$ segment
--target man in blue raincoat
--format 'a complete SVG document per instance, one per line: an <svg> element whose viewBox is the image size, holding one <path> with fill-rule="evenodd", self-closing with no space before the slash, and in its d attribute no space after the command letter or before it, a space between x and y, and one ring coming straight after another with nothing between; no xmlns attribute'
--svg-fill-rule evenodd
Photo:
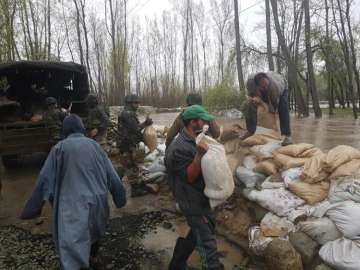
<svg viewBox="0 0 360 270"><path fill-rule="evenodd" d="M49 201L53 207L53 237L63 270L76 270L89 267L89 260L94 256L98 245L97 241L104 235L109 217L108 192L112 194L113 201L117 207L123 207L126 202L125 190L119 177L114 169L110 160L97 142L84 136L85 128L80 118L74 114L66 117L63 123L63 133L66 138L53 147L42 169L36 186L21 215L21 219L31 219L40 216L45 201Z"/></svg>

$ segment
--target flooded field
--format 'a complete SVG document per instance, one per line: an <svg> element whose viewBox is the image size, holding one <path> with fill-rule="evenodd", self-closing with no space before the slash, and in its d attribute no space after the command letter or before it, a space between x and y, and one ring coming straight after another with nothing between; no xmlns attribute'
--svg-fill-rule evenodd
<svg viewBox="0 0 360 270"><path fill-rule="evenodd" d="M166 269L172 254L173 248L177 237L186 235L188 228L183 218L177 214L173 199L166 188L158 195L147 195L143 197L131 198L125 208L121 209L112 208L111 215L113 219L109 233L105 238L101 253L110 256L104 269ZM3 180L3 198L0 202L0 225L7 231L13 231L12 226L23 228L30 232L32 236L42 235L47 245L50 238L51 228L51 209L47 204L44 209L42 218L34 221L20 221L18 217L25 203L32 191L44 157L40 155L29 159L25 159L16 166L5 173ZM358 138L360 131L359 121L355 121L350 118L324 118L319 120L311 118L305 119L293 119L291 124L294 142L305 142L314 144L323 150L327 150L339 144L345 144L360 148L360 142ZM246 256L241 248L235 246L219 236L218 241L219 250L226 269L243 269L241 266ZM151 114L156 125L163 125L170 126L178 113ZM195 269L200 269L200 261L195 252L188 263ZM234 123L244 123L240 120L219 118L219 125L228 126ZM123 236L124 228L132 229L133 235ZM16 268L2 268L0 263L0 269L33 269L30 267ZM146 213L162 213L160 214L148 214ZM121 221L124 217L127 222ZM31 250L37 249L34 246ZM0 257L5 255L0 253Z"/></svg>

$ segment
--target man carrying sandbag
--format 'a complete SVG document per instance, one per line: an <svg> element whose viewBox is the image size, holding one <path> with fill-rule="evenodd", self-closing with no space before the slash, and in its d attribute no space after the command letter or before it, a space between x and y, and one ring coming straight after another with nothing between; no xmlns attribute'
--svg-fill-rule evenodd
<svg viewBox="0 0 360 270"><path fill-rule="evenodd" d="M279 115L281 135L285 137L282 143L283 147L292 143L290 125L290 117L288 103L288 91L286 88L285 80L282 75L274 72L261 72L249 77L247 81L247 87L249 99L246 110L246 119L247 133L242 137L244 139L254 134L256 130L257 122L257 110L260 105L268 111L275 114L277 111Z"/></svg>
<svg viewBox="0 0 360 270"><path fill-rule="evenodd" d="M194 105L185 109L181 116L185 127L182 130L179 135L170 145L167 149L165 157L165 163L168 174L169 185L182 212L185 216L190 230L185 238L179 237L175 245L173 257L170 263L169 270L175 270L186 269L186 261L196 247L200 254L203 269L224 269L219 260L215 235L215 219L212 213L209 200L204 194L205 184L201 170L201 160L208 149L208 145L202 142L196 144L195 139L197 135L201 133L204 125L214 120L214 117L207 112L201 105Z"/></svg>
<svg viewBox="0 0 360 270"><path fill-rule="evenodd" d="M118 117L118 136L117 145L119 149L121 156L121 161L126 170L125 173L131 185L135 185L138 180L138 167L136 161L136 150L139 143L143 141L143 137L142 130L146 127L152 125L153 121L147 117L145 121L141 124L137 115L137 111L139 107L140 101L138 96L133 94L125 96L125 106L123 110Z"/></svg>
<svg viewBox="0 0 360 270"><path fill-rule="evenodd" d="M166 140L166 146L167 148L174 139L182 130L184 128L184 124L180 114L179 114L168 131L167 133ZM186 101L187 106L198 105L202 105L202 99L201 95L194 93L192 93L187 96ZM218 138L220 135L220 129L215 120L209 122L209 135L210 135L214 138Z"/></svg>

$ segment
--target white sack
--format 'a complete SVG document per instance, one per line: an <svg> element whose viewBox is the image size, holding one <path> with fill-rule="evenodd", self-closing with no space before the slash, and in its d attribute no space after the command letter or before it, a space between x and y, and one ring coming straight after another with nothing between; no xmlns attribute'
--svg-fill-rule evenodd
<svg viewBox="0 0 360 270"><path fill-rule="evenodd" d="M352 201L345 201L345 202L337 204L329 209L326 214L336 225L341 233L347 238L353 240L360 239L360 204L356 203ZM359 259L360 262L360 256Z"/></svg>
<svg viewBox="0 0 360 270"><path fill-rule="evenodd" d="M243 159L243 167L248 168L246 169L253 170L256 166L256 158L254 156L248 155Z"/></svg>
<svg viewBox="0 0 360 270"><path fill-rule="evenodd" d="M265 176L264 175L253 171L244 167L241 166L237 168L236 173L236 178L248 188L252 188L255 187L256 183L263 181L265 178Z"/></svg>
<svg viewBox="0 0 360 270"><path fill-rule="evenodd" d="M262 145L256 145L251 147L250 150L253 153L257 156L259 157L266 158L271 158L273 155L273 151L281 147L281 141L273 141L275 142L270 142L266 144Z"/></svg>
<svg viewBox="0 0 360 270"><path fill-rule="evenodd" d="M291 168L284 171L283 171L281 175L285 184L286 187L288 187L288 184L295 181L299 181L300 179L300 177L303 171L303 167L298 167L296 168Z"/></svg>
<svg viewBox="0 0 360 270"><path fill-rule="evenodd" d="M166 168L164 164L164 157L157 157L154 161L154 162L149 165L151 166L145 167L145 170L150 173L161 172L165 172L166 170Z"/></svg>
<svg viewBox="0 0 360 270"><path fill-rule="evenodd" d="M342 202L348 200L352 200L352 201L360 203L360 179L352 176L347 176L349 177L344 177L340 179L332 180L330 189L328 197L329 197L329 201L333 203L338 202Z"/></svg>
<svg viewBox="0 0 360 270"><path fill-rule="evenodd" d="M196 139L197 144L198 142L203 141L208 144L208 150L202 158L201 163L201 168L205 183L205 187L204 194L208 197L210 202L210 206L213 208L227 200L233 192L235 186L233 177L232 172L228 164L226 157L224 146L211 137L207 136L202 132Z"/></svg>
<svg viewBox="0 0 360 270"><path fill-rule="evenodd" d="M342 237L341 233L337 228L333 221L332 221L328 218L324 217L322 218L312 218L302 222L299 222L297 225L298 229L306 234L314 240L321 245L323 245L329 241L333 241L337 239Z"/></svg>
<svg viewBox="0 0 360 270"><path fill-rule="evenodd" d="M293 232L295 231L295 227L293 223L288 220L285 217L281 218L269 212L264 217L261 221L260 227L263 234L267 237L275 237L284 236L288 235L289 232Z"/></svg>
<svg viewBox="0 0 360 270"><path fill-rule="evenodd" d="M256 190L250 190L245 189L243 193L245 197L252 201L256 202L263 207L279 216L284 217L288 215L291 211L304 204L305 202L300 198L288 191L283 188L276 189L265 189L260 191Z"/></svg>
<svg viewBox="0 0 360 270"><path fill-rule="evenodd" d="M320 249L319 254L322 260L327 264L333 268L337 270L360 270L360 241L352 241L346 238L342 238L337 240L327 243Z"/></svg>
<svg viewBox="0 0 360 270"><path fill-rule="evenodd" d="M269 176L269 178L268 176L262 184L261 182L260 189L274 189L278 188L285 187L285 186L284 182L271 182L271 180L272 176Z"/></svg>

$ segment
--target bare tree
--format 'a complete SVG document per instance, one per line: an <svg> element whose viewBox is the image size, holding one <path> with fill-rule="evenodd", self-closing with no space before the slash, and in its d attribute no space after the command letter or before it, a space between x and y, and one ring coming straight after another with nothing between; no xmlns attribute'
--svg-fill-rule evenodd
<svg viewBox="0 0 360 270"><path fill-rule="evenodd" d="M266 23L266 28L267 46L267 56L268 60L269 70L273 71L275 70L274 65L273 57L272 52L272 48L271 29L271 16L270 5L269 0L265 0L265 5Z"/></svg>
<svg viewBox="0 0 360 270"><path fill-rule="evenodd" d="M234 7L235 27L236 47L236 53L237 67L237 71L239 87L241 91L245 91L245 86L243 74L242 65L242 61L240 43L240 30L239 23L238 4L238 0L234 0Z"/></svg>

